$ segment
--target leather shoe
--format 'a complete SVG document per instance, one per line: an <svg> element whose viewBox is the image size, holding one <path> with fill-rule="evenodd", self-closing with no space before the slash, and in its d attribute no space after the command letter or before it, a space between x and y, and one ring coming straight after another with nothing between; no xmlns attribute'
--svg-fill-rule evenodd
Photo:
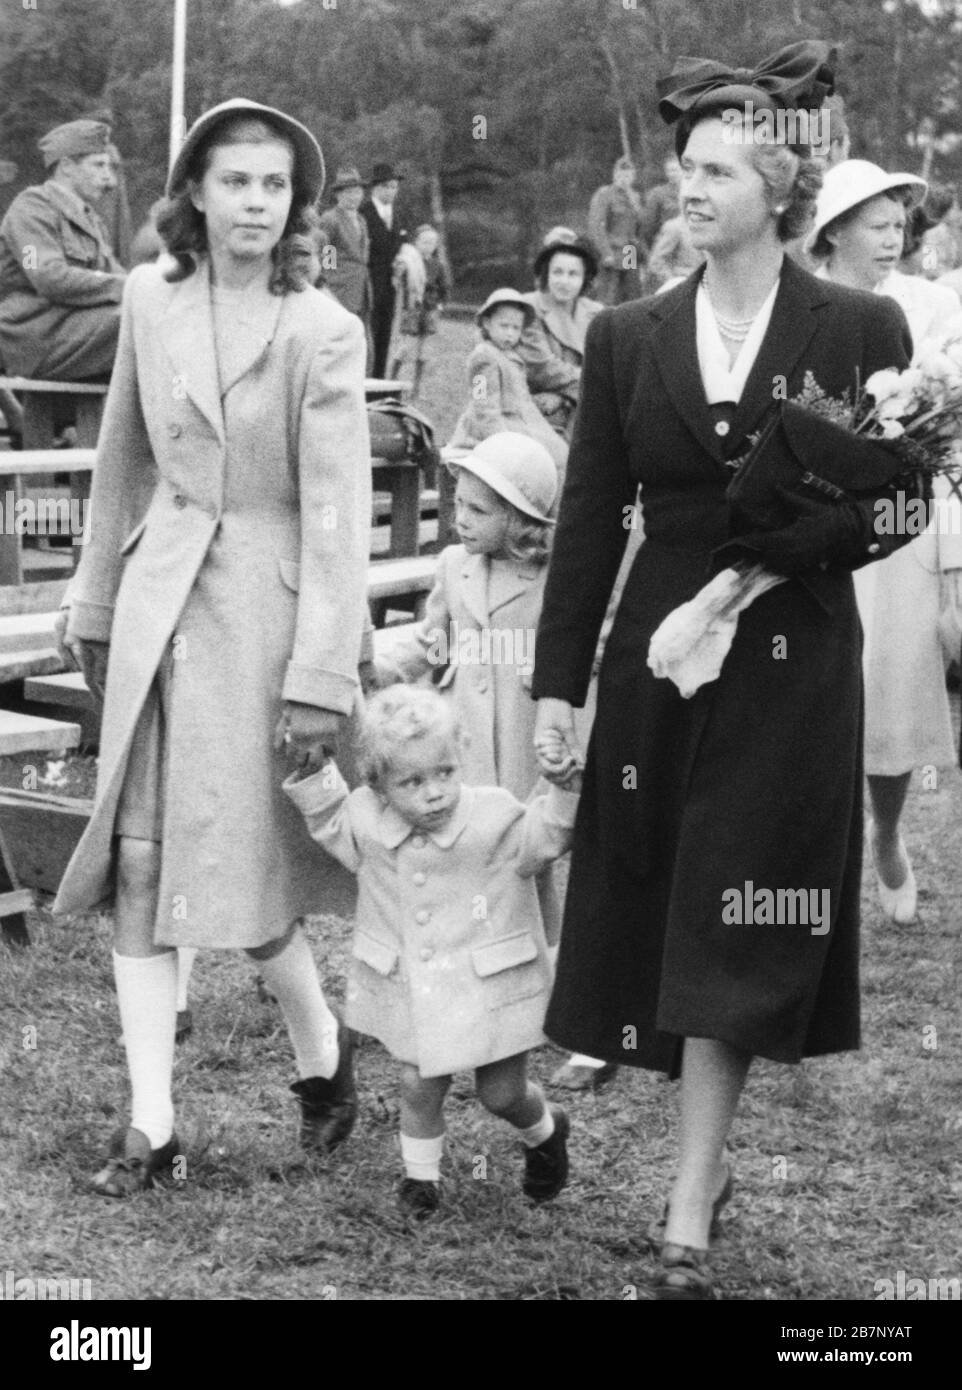
<svg viewBox="0 0 962 1390"><path fill-rule="evenodd" d="M666 1243L662 1248L660 1269L654 1284L655 1298L659 1301L709 1301L717 1298L710 1273L708 1251L692 1247Z"/></svg>
<svg viewBox="0 0 962 1390"><path fill-rule="evenodd" d="M437 1211L440 1199L439 1183L435 1181L414 1179L407 1177L401 1182L398 1192L398 1204L403 1214L419 1221L427 1219Z"/></svg>
<svg viewBox="0 0 962 1390"><path fill-rule="evenodd" d="M353 1073L353 1042L350 1030L339 1022L338 1029L339 1060L337 1070L332 1078L312 1077L300 1080L290 1086L301 1107L300 1146L309 1152L328 1153L349 1136L356 1121L358 1105Z"/></svg>
<svg viewBox="0 0 962 1390"><path fill-rule="evenodd" d="M162 1148L153 1150L145 1133L133 1127L117 1130L111 1138L108 1162L93 1178L92 1185L95 1192L106 1197L123 1198L153 1186L155 1176L170 1167L180 1148L176 1132Z"/></svg>
<svg viewBox="0 0 962 1390"><path fill-rule="evenodd" d="M734 1189L733 1174L730 1165L727 1170L725 1182L718 1196L713 1203L709 1235L710 1240L716 1239L720 1233L720 1225L719 1220L721 1212L731 1199ZM669 1204L666 1202L662 1216L656 1221L650 1224L645 1232L645 1239L656 1254L662 1249L669 1211Z"/></svg>
<svg viewBox="0 0 962 1390"><path fill-rule="evenodd" d="M618 1069L617 1064L605 1063L598 1067L591 1067L583 1065L572 1065L570 1059L560 1066L551 1077L549 1085L574 1091L596 1090L614 1077Z"/></svg>
<svg viewBox="0 0 962 1390"><path fill-rule="evenodd" d="M568 1118L562 1107L551 1104L549 1108L555 1124L554 1131L548 1139L536 1147L525 1147L525 1174L523 1182L523 1192L533 1201L539 1203L550 1200L557 1196L566 1184L569 1172L569 1164L566 1142L570 1127Z"/></svg>

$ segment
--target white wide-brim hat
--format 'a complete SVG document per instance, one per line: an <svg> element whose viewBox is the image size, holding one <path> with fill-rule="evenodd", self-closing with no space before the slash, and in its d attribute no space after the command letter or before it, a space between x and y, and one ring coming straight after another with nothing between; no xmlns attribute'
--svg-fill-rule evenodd
<svg viewBox="0 0 962 1390"><path fill-rule="evenodd" d="M516 431L499 431L489 436L464 457L450 462L452 471L464 469L477 477L502 498L524 514L542 523L553 525L553 520L548 514L558 493L558 469L548 450L536 439Z"/></svg>
<svg viewBox="0 0 962 1390"><path fill-rule="evenodd" d="M313 134L303 124L281 111L244 98L234 98L213 107L198 118L188 132L170 171L167 183L167 195L172 198L186 185L189 167L200 143L218 125L227 120L238 117L263 118L266 123L275 127L290 139L295 150L296 174L306 191L311 202L316 202L323 190L325 178L325 166L320 146Z"/></svg>
<svg viewBox="0 0 962 1390"><path fill-rule="evenodd" d="M811 252L821 232L838 218L864 202L897 189L907 189L911 195L911 205L916 206L924 199L929 185L922 177L905 172L888 174L879 166L869 161L851 158L833 166L825 173L817 201L815 223L805 241L805 251Z"/></svg>

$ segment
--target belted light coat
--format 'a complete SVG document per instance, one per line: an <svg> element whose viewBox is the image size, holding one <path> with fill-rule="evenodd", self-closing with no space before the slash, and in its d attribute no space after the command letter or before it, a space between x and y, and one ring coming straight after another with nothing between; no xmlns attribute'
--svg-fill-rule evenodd
<svg viewBox="0 0 962 1390"><path fill-rule="evenodd" d="M280 788L288 768L272 737L286 700L348 714L355 704L357 662L365 607L370 523L370 452L364 393L364 332L358 319L313 287L279 296L268 338L239 363L233 379L219 385L207 264L183 281L170 285L153 264L133 270L125 293L117 363L108 394L93 483L90 535L71 592L71 636L111 642L95 811L62 882L55 910L90 909L110 896L115 817L137 719L159 666L175 637L166 735L167 783L156 941L201 946L257 946L280 936L292 919L323 904L323 875L304 825Z"/></svg>

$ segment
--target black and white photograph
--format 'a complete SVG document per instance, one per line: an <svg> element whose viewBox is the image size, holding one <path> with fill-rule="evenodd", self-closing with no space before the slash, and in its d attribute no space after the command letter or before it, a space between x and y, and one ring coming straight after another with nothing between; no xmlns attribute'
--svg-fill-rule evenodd
<svg viewBox="0 0 962 1390"><path fill-rule="evenodd" d="M47 1320L20 1343L39 1368L69 1361L176 1376L194 1303L214 1309L229 1356L303 1302L689 1302L756 1304L727 1329L770 1375L793 1363L929 1365L948 1323L924 1304L962 1301L962 0L0 0L0 1299ZM684 1337L678 1369L713 1366L711 1342Z"/></svg>

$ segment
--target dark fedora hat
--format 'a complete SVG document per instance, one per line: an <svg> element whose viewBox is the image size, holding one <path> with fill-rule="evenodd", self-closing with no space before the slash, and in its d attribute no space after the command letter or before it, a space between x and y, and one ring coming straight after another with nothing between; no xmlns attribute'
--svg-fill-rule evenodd
<svg viewBox="0 0 962 1390"><path fill-rule="evenodd" d="M371 186L396 180L400 181L404 179L405 175L397 171L390 162L377 162L373 166L369 182Z"/></svg>
<svg viewBox="0 0 962 1390"><path fill-rule="evenodd" d="M335 194L346 189L356 187L367 187L366 181L362 179L358 170L355 166L341 166L337 170L335 179L330 191Z"/></svg>
<svg viewBox="0 0 962 1390"><path fill-rule="evenodd" d="M172 197L186 186L189 169L194 156L203 140L221 123L239 117L261 118L268 124L278 128L294 145L297 177L305 188L311 201L316 201L323 189L325 176L323 155L315 137L304 125L281 111L243 98L233 98L214 107L201 115L190 128L171 169L167 183L167 196Z"/></svg>
<svg viewBox="0 0 962 1390"><path fill-rule="evenodd" d="M533 263L533 271L536 278L540 277L547 267L553 254L563 252L579 256L585 264L586 278L591 280L598 272L598 261L596 253L587 241L571 229L563 227L555 227L547 235Z"/></svg>

